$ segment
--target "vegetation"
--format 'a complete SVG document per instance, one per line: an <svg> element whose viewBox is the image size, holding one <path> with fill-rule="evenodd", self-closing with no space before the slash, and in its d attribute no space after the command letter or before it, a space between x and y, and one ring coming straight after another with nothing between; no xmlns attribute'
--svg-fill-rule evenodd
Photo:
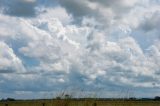
<svg viewBox="0 0 160 106"><path fill-rule="evenodd" d="M140 101L132 100L129 101L125 100L94 100L90 99L86 100L85 99L81 100L71 99L63 99L59 100L56 99L52 100L40 100L24 101L14 101L0 102L0 106L160 106L160 101L141 101L139 100Z"/></svg>
<svg viewBox="0 0 160 106"><path fill-rule="evenodd" d="M71 96L69 95L65 95L64 98L53 99L39 100L12 100L14 99L9 98L6 100L3 99L0 103L0 106L160 106L160 100L159 96L157 96L153 99L149 99L144 98L140 99L133 98L125 99L121 99L105 98L98 99L90 98L71 98Z"/></svg>
<svg viewBox="0 0 160 106"><path fill-rule="evenodd" d="M106 98L96 98L96 96L95 95L87 98L76 98L72 95L76 93L71 93L63 91L64 92L59 93L54 99L36 100L16 100L13 98L9 98L0 100L0 106L160 106L160 97L158 96L157 96L153 98L137 98L133 97L125 98Z"/></svg>

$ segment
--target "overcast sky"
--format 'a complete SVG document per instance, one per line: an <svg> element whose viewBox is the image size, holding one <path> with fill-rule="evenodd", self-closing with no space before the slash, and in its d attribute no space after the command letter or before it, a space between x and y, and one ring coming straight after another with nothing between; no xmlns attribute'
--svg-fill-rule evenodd
<svg viewBox="0 0 160 106"><path fill-rule="evenodd" d="M129 96L142 97L149 97L160 96L160 0L0 0L0 98L12 97L21 99L44 98L52 97L59 94L63 91L71 93L76 97L80 96L81 97L96 95L98 97L125 97ZM83 91L85 94L81 95Z"/></svg>

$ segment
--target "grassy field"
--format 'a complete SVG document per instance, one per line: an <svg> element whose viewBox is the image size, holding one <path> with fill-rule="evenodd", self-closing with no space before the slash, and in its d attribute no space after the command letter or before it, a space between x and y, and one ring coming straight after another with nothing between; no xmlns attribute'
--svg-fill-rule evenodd
<svg viewBox="0 0 160 106"><path fill-rule="evenodd" d="M124 100L126 101L120 100L33 100L31 101L14 101L4 102L0 102L0 106L160 106L160 101L133 101L135 100L130 101Z"/></svg>

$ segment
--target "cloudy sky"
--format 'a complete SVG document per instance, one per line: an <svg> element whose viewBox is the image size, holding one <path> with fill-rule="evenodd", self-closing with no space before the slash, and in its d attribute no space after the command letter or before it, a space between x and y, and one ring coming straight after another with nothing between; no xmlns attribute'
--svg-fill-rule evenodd
<svg viewBox="0 0 160 106"><path fill-rule="evenodd" d="M149 97L160 96L160 16L160 0L0 0L0 98L11 97L23 99L40 98L48 98L59 94L63 91L71 93L77 97L91 96L95 95L98 97L125 97L129 96L142 97Z"/></svg>

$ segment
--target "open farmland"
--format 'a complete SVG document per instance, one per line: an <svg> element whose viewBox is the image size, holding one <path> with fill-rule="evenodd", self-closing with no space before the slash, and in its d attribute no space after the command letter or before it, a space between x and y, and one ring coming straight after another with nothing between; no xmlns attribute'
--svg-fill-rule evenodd
<svg viewBox="0 0 160 106"><path fill-rule="evenodd" d="M0 0L0 106L160 106L160 0Z"/></svg>
<svg viewBox="0 0 160 106"><path fill-rule="evenodd" d="M120 100L34 100L32 101L14 101L4 102L0 102L0 106L160 106L160 101L135 101L129 100L131 101L124 100L126 101Z"/></svg>

